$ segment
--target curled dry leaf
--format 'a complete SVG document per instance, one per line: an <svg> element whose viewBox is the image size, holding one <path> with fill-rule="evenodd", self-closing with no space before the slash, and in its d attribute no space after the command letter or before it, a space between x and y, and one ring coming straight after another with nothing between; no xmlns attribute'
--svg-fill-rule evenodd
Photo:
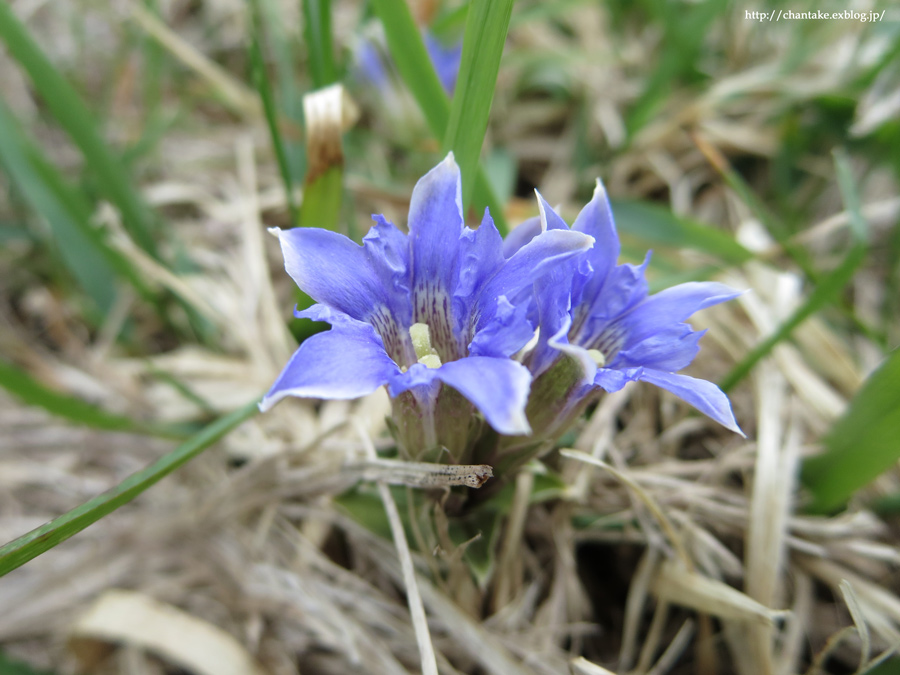
<svg viewBox="0 0 900 675"><path fill-rule="evenodd" d="M230 634L177 608L136 592L120 590L110 590L103 594L72 626L69 636L69 647L85 672L92 672L111 650L113 645L122 644L151 652L172 663L199 675L268 675L246 649Z"/></svg>

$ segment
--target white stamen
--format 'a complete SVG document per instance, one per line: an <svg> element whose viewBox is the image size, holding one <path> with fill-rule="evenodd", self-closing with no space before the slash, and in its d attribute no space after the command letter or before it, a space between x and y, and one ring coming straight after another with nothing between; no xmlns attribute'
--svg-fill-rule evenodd
<svg viewBox="0 0 900 675"><path fill-rule="evenodd" d="M409 328L409 332L418 361L420 363L429 368L435 369L440 367L442 363L439 355L432 345L429 326L424 323L416 323Z"/></svg>
<svg viewBox="0 0 900 675"><path fill-rule="evenodd" d="M596 363L598 367L603 367L606 363L606 359L603 353L596 349L588 349L587 352L590 358Z"/></svg>

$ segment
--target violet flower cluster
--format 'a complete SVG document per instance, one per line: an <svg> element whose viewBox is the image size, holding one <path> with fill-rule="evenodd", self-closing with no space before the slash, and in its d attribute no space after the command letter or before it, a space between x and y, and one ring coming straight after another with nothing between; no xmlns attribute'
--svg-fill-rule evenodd
<svg viewBox="0 0 900 675"><path fill-rule="evenodd" d="M643 265L618 265L619 243L607 197L599 182L593 198L570 227L538 196L541 216L523 224L503 240L487 212L477 230L464 226L459 170L451 154L417 183L411 199L407 235L379 215L361 247L342 235L321 229L301 228L278 232L288 274L318 304L296 315L330 323L331 330L304 340L260 405L264 411L286 396L338 399L359 398L385 385L392 401L397 440L408 456L420 459L425 451L438 448L450 454L436 459L456 463L507 455L503 464L511 468L561 434L603 391L616 391L630 381L641 380L669 390L721 424L739 433L728 399L714 384L677 373L695 358L701 336L683 321L695 311L736 297L734 290L717 283L686 283L649 296Z"/></svg>
<svg viewBox="0 0 900 675"><path fill-rule="evenodd" d="M354 70L360 79L382 91L387 95L394 95L390 90L398 85L394 65L387 53L387 49L382 40L369 38L361 41L355 53ZM431 63L444 89L449 96L453 96L461 62L462 42L446 45L426 30L422 36Z"/></svg>

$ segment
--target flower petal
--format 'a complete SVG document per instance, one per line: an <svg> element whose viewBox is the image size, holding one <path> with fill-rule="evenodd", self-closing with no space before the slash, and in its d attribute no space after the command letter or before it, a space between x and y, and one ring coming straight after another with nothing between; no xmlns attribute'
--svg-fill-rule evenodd
<svg viewBox="0 0 900 675"><path fill-rule="evenodd" d="M562 262L579 254L591 247L593 240L585 235L567 230L551 230L542 233L512 255L494 276L483 287L481 298L487 300L504 295L516 304L516 292L527 287L548 271Z"/></svg>
<svg viewBox="0 0 900 675"><path fill-rule="evenodd" d="M666 289L648 298L621 319L623 326L627 326L627 337L624 347L628 348L654 334L667 329L674 323L682 322L695 312L710 306L733 299L742 293L723 284L712 282L689 282Z"/></svg>
<svg viewBox="0 0 900 675"><path fill-rule="evenodd" d="M577 328L574 340L577 344L588 345L595 343L611 330L624 336L630 329L629 324L615 325L627 320L631 308L637 308L646 297L648 288L645 273L649 260L649 252L643 263L639 266L628 264L616 265L607 276L602 286L596 286L594 282L596 278L586 274L575 273L572 302L575 308L573 314ZM579 289L579 282L583 283ZM597 293L593 297L590 293Z"/></svg>
<svg viewBox="0 0 900 675"><path fill-rule="evenodd" d="M447 363L433 371L438 379L457 390L481 411L490 425L501 434L513 435L531 433L525 413L525 409L531 382L531 375L525 367L513 360L474 356Z"/></svg>
<svg viewBox="0 0 900 675"><path fill-rule="evenodd" d="M486 208L481 225L475 230L464 227L459 242L459 254L453 296L457 319L462 329L463 322L467 324L472 307L472 299L480 291L481 287L504 263L505 259L501 251L503 240Z"/></svg>
<svg viewBox="0 0 900 675"><path fill-rule="evenodd" d="M517 307L510 303L504 295L496 299L491 312L482 314L479 320L474 338L468 347L470 356L508 357L520 350L533 336L534 330L527 318L527 304L521 302Z"/></svg>
<svg viewBox="0 0 900 675"><path fill-rule="evenodd" d="M542 232L542 225L540 216L535 216L524 221L507 234L503 242L503 247L502 251L505 258L509 258L535 237Z"/></svg>
<svg viewBox="0 0 900 675"><path fill-rule="evenodd" d="M289 396L332 399L352 399L369 394L388 381L399 369L386 353L381 339L370 324L350 319L340 319L330 331L313 335L301 344L260 404L260 410L265 412L283 398Z"/></svg>
<svg viewBox="0 0 900 675"><path fill-rule="evenodd" d="M625 367L640 366L668 372L676 372L688 366L699 351L699 341L706 331L694 331L689 324L679 323L668 327L640 342L618 353L611 364L614 367Z"/></svg>
<svg viewBox="0 0 900 675"><path fill-rule="evenodd" d="M594 271L594 275L588 285L587 297L591 297L597 292L611 270L615 267L620 251L620 245L609 200L602 182L598 178L591 201L581 211L573 224L572 229L595 238L595 245L586 255Z"/></svg>
<svg viewBox="0 0 900 675"><path fill-rule="evenodd" d="M733 431L744 436L734 417L729 399L716 385L708 381L687 376L650 369L644 369L640 379L665 389L671 392L714 420Z"/></svg>
<svg viewBox="0 0 900 675"><path fill-rule="evenodd" d="M449 293L451 289L451 278L454 272L464 224L462 212L461 179L459 169L451 151L444 160L418 181L412 193L408 222L412 259L413 289L416 294L427 285L435 285Z"/></svg>
<svg viewBox="0 0 900 675"><path fill-rule="evenodd" d="M409 301L410 285L409 271L410 264L409 237L381 215L373 215L374 224L363 239L363 245L384 288L387 292L387 305L399 323L405 324L411 323L411 309Z"/></svg>
<svg viewBox="0 0 900 675"><path fill-rule="evenodd" d="M379 305L393 304L373 264L374 252L356 244L345 236L326 230L315 228L293 228L292 230L277 230L284 257L286 270L300 288L318 302L332 307L358 320L363 320Z"/></svg>

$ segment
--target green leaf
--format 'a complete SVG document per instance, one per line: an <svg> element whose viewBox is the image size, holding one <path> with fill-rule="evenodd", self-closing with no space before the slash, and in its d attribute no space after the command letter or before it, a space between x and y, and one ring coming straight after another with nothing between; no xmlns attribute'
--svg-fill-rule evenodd
<svg viewBox="0 0 900 675"><path fill-rule="evenodd" d="M284 18L282 3L278 0L261 0L265 31L275 64L275 79L278 91L276 96L282 115L280 122L283 126L282 138L293 185L301 183L306 169L306 160L302 140L303 102L303 92L299 84L299 60L296 48L288 32L289 22Z"/></svg>
<svg viewBox="0 0 900 675"><path fill-rule="evenodd" d="M900 436L900 350L894 350L886 360L866 381L853 399L847 411L834 425L824 439L825 453L805 460L802 471L802 480L813 496L811 512L827 513L842 505L853 493L895 465L900 456L900 445L897 441Z"/></svg>
<svg viewBox="0 0 900 675"><path fill-rule="evenodd" d="M484 137L487 127L495 85L512 12L513 0L471 0L468 8L459 75L451 107L448 125L444 137L444 149L453 151L462 173L462 190L464 207L469 204Z"/></svg>
<svg viewBox="0 0 900 675"><path fill-rule="evenodd" d="M69 184L55 168L26 137L21 127L6 107L0 103L0 160L30 206L46 220L56 241L58 253L79 284L88 294L104 314L110 309L115 298L116 274L130 280L143 297L150 299L152 294L127 260L117 251L106 244L103 234L90 223L91 209L81 193Z"/></svg>
<svg viewBox="0 0 900 675"><path fill-rule="evenodd" d="M688 248L708 253L729 264L741 264L753 258L753 254L741 245L729 234L693 220L676 216L666 209L642 202L628 202L612 201L612 207L618 229L623 233L637 237L653 243L679 248Z"/></svg>
<svg viewBox="0 0 900 675"><path fill-rule="evenodd" d="M343 169L339 166L331 166L305 186L299 216L299 223L301 227L315 227L337 231L338 227L343 191Z"/></svg>
<svg viewBox="0 0 900 675"><path fill-rule="evenodd" d="M450 103L431 62L421 35L415 23L405 0L372 0L373 6L384 26L388 47L397 69L416 101L433 135L439 139L445 138L450 118ZM486 174L479 168L474 184L473 201L478 209L489 207L495 224L502 235L509 231L502 206L497 200Z"/></svg>
<svg viewBox="0 0 900 675"><path fill-rule="evenodd" d="M75 90L53 65L14 13L9 3L0 2L0 38L5 42L11 56L17 60L29 75L36 89L57 121L66 131L81 151L87 165L95 176L99 186L107 198L118 207L122 215L123 225L138 245L156 257L156 247L153 235L153 220L145 205L128 181L126 172L99 134L89 111Z"/></svg>
<svg viewBox="0 0 900 675"><path fill-rule="evenodd" d="M49 671L37 669L23 662L10 659L0 650L0 675L54 675Z"/></svg>
<svg viewBox="0 0 900 675"><path fill-rule="evenodd" d="M18 538L0 548L0 577L61 543L130 501L163 478L202 452L258 412L257 402L254 401L209 425L190 439L145 469L130 476L114 488Z"/></svg>
<svg viewBox="0 0 900 675"><path fill-rule="evenodd" d="M753 349L725 378L720 384L723 391L728 391L745 377L759 361L767 355L778 344L789 337L793 330L811 316L827 305L840 301L840 293L853 277L856 270L866 258L868 237L868 226L863 217L860 208L860 201L851 176L848 160L841 152L835 152L836 172L844 203L851 216L851 231L854 241L852 248L840 265L830 273L819 280L807 300L771 335Z"/></svg>
<svg viewBox="0 0 900 675"><path fill-rule="evenodd" d="M331 0L302 0L302 4L304 23L304 34L306 41L314 89L318 89L333 83L337 79L333 53L331 22Z"/></svg>
<svg viewBox="0 0 900 675"><path fill-rule="evenodd" d="M299 215L293 194L293 186L287 153L281 135L279 127L278 114L262 48L263 31L261 17L260 0L252 0L250 4L251 10L251 26L250 59L253 82L261 98L264 113L273 147L285 189L291 224L295 226L299 221Z"/></svg>
<svg viewBox="0 0 900 675"><path fill-rule="evenodd" d="M183 438L186 434L182 427L149 424L111 413L74 397L56 392L39 383L24 372L5 362L0 359L0 386L29 405L41 407L54 415L83 426L112 431L122 431L156 435L169 438Z"/></svg>
<svg viewBox="0 0 900 675"><path fill-rule="evenodd" d="M116 277L100 250L100 243L90 234L89 209L78 193L67 186L49 164L44 164L43 178L35 164L36 156L35 149L26 147L24 134L6 107L0 103L0 160L32 209L39 213L49 225L57 245L55 249L78 283L91 298L104 315L111 309L116 296Z"/></svg>

